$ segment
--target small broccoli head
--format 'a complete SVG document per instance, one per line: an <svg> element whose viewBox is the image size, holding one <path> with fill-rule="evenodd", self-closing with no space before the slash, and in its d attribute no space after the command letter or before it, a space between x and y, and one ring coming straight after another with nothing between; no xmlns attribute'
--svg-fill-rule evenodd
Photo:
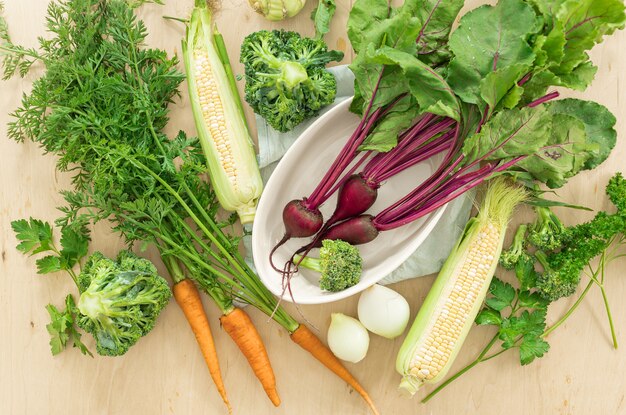
<svg viewBox="0 0 626 415"><path fill-rule="evenodd" d="M530 255L526 251L526 237L527 225L523 224L518 227L512 243L509 249L502 251L499 261L504 268L510 270L514 268L515 266L522 258L529 259Z"/></svg>
<svg viewBox="0 0 626 415"><path fill-rule="evenodd" d="M538 274L536 284L539 292L542 297L552 302L564 297L574 294L580 282L580 269L574 264L563 264L557 268L551 262L550 258L543 251L536 251L535 256L545 271Z"/></svg>
<svg viewBox="0 0 626 415"><path fill-rule="evenodd" d="M563 241L567 238L568 230L560 221L556 215L547 207L536 207L537 216L537 220L533 225L529 231L528 240L531 244L539 249L546 250L557 250L563 245Z"/></svg>
<svg viewBox="0 0 626 415"><path fill-rule="evenodd" d="M346 242L339 240L324 240L320 249L319 258L305 257L296 256L294 260L296 264L300 260L300 266L319 272L321 274L319 283L321 289L328 291L335 292L341 291L358 283L360 279L362 271L362 259L357 248Z"/></svg>
<svg viewBox="0 0 626 415"><path fill-rule="evenodd" d="M343 53L334 51L328 51L326 44L321 40L303 38L296 32L274 30L254 32L246 37L242 45L240 60L245 66L245 99L257 114L261 116L275 129L282 132L289 131L306 119L317 115L320 109L334 102L336 92L336 81L333 75L324 69L330 61L342 59Z"/></svg>
<svg viewBox="0 0 626 415"><path fill-rule="evenodd" d="M580 278L572 279L570 275L567 275L561 272L553 271L545 271L545 272L538 274L537 283L538 291L543 298L552 302L564 297L567 297L575 293L576 289L577 289Z"/></svg>
<svg viewBox="0 0 626 415"><path fill-rule="evenodd" d="M156 319L171 297L171 291L166 281L157 274L157 270L150 261L138 257L129 251L122 251L115 262L100 253L94 253L88 260L78 279L78 283L81 294L77 306L80 313L76 323L95 338L97 352L101 355L115 356L123 354L143 336L149 332L154 326Z"/></svg>
<svg viewBox="0 0 626 415"><path fill-rule="evenodd" d="M324 240L320 249L320 260L322 264L322 271L320 281L320 289L334 292L343 290L358 283L360 279L362 271L362 259L357 248L344 241L338 240Z"/></svg>

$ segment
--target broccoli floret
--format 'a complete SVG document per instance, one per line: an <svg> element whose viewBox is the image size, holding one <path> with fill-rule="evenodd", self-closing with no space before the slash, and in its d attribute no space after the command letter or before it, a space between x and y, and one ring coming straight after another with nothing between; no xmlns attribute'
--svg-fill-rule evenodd
<svg viewBox="0 0 626 415"><path fill-rule="evenodd" d="M149 332L154 326L156 319L171 297L171 291L166 280L159 276L155 267L150 261L139 257L129 251L121 251L115 262L98 252L90 256L78 278L78 284L81 294L77 306L79 313L77 321L78 326L93 335L96 341L96 349L99 355L115 356L122 355L143 336Z"/></svg>
<svg viewBox="0 0 626 415"><path fill-rule="evenodd" d="M255 112L261 116L275 129L282 132L289 131L306 119L318 114L319 110L333 102L336 94L336 81L333 75L325 70L325 66L332 61L340 61L343 57L343 53L338 51L329 51L326 44L321 40L301 37L297 32L278 30L270 31L262 30L248 35L242 43L240 60L245 66L245 98Z"/></svg>
<svg viewBox="0 0 626 415"><path fill-rule="evenodd" d="M578 270L576 266L572 267L562 267L555 270L550 262L551 258L541 251L536 251L535 257L545 270L538 274L536 283L539 292L541 296L550 301L555 301L563 297L568 297L574 293L580 281L580 273L582 267Z"/></svg>
<svg viewBox="0 0 626 415"><path fill-rule="evenodd" d="M295 256L293 262L298 263L301 259L300 266L319 272L321 275L319 283L321 289L327 291L336 292L341 291L358 283L360 279L362 271L362 259L357 248L346 242L339 240L324 240L320 249L319 258Z"/></svg>
<svg viewBox="0 0 626 415"><path fill-rule="evenodd" d="M562 244L564 238L567 238L567 228L563 225L555 214L548 207L536 207L537 219L529 231L528 237L528 241L533 245L539 249L546 250L557 250Z"/></svg>
<svg viewBox="0 0 626 415"><path fill-rule="evenodd" d="M499 261L504 268L510 270L516 267L515 266L523 257L527 259L531 257L526 251L526 238L527 224L520 224L516 232L513 241L509 249L502 251Z"/></svg>

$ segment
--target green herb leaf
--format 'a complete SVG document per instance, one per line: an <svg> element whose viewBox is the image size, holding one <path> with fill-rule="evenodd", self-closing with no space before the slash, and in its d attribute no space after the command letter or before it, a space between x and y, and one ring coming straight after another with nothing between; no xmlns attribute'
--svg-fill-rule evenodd
<svg viewBox="0 0 626 415"><path fill-rule="evenodd" d="M589 211L593 211L593 209L584 206L576 205L561 201L553 200L546 199L539 196L534 196L526 201L526 205L527 204L531 206L544 207L564 207L581 210Z"/></svg>
<svg viewBox="0 0 626 415"><path fill-rule="evenodd" d="M78 348L82 354L87 354L93 357L93 355L81 341L81 335L76 329L74 316L76 312L76 307L72 296L68 295L65 301L66 309L61 311L51 304L47 305L46 308L51 318L51 322L46 327L51 337L50 341L51 351L53 355L57 355L65 349L69 343Z"/></svg>
<svg viewBox="0 0 626 415"><path fill-rule="evenodd" d="M522 365L526 365L532 362L535 358L539 358L543 356L548 352L550 347L548 343L539 336L532 334L527 334L523 336L523 339L520 345L520 361Z"/></svg>
<svg viewBox="0 0 626 415"><path fill-rule="evenodd" d="M522 255L519 260L514 267L515 273L520 285L521 290L527 290L532 288L536 286L537 274L534 268L534 262L532 257L526 255Z"/></svg>
<svg viewBox="0 0 626 415"><path fill-rule="evenodd" d="M404 8L410 8L418 19L423 28L417 38L418 58L432 67L436 67L450 59L450 52L448 46L449 35L457 16L464 3L464 0L448 0L444 1L438 0L406 0L403 5Z"/></svg>
<svg viewBox="0 0 626 415"><path fill-rule="evenodd" d="M518 293L519 305L522 307L533 309L539 309L546 310L549 302L542 297L536 292L531 292L527 290L523 290Z"/></svg>
<svg viewBox="0 0 626 415"><path fill-rule="evenodd" d="M612 34L615 30L623 28L626 17L624 13L624 3L620 0L532 0L536 7L543 14L544 26L544 33L537 37L534 50L537 55L532 77L524 86L524 94L523 103L527 103L545 94L549 86L561 86L583 91L592 81L597 69L591 62L587 53L594 45L602 41L603 36Z"/></svg>
<svg viewBox="0 0 626 415"><path fill-rule="evenodd" d="M514 323L514 316L509 318L504 318L501 323L498 333L498 337L502 342L501 347L506 350L511 348L515 346L517 339L519 334L516 328L512 327Z"/></svg>
<svg viewBox="0 0 626 415"><path fill-rule="evenodd" d="M561 6L556 13L556 19L562 24L566 40L565 55L559 66L559 71L554 73L567 73L588 59L585 51L589 50L597 43L602 40L602 36L612 34L615 30L623 28L626 17L624 13L624 3L620 0L569 0L560 2ZM554 2L551 0L542 0L550 3Z"/></svg>
<svg viewBox="0 0 626 415"><path fill-rule="evenodd" d="M61 233L62 234L60 242L62 248L61 253L61 257L63 260L63 264L66 269L70 269L88 253L89 239L88 235L86 233L76 230L72 227L63 227Z"/></svg>
<svg viewBox="0 0 626 415"><path fill-rule="evenodd" d="M330 24L333 16L336 10L336 5L334 0L319 0L318 6L312 11L311 18L313 20L315 28L315 38L322 39L324 35L330 31Z"/></svg>
<svg viewBox="0 0 626 415"><path fill-rule="evenodd" d="M476 324L481 325L494 325L499 326L502 322L502 317L499 311L493 309L485 308L480 311L475 320Z"/></svg>
<svg viewBox="0 0 626 415"><path fill-rule="evenodd" d="M60 312L54 305L50 304L46 306L52 321L46 327L51 337L50 342L51 350L53 355L56 355L65 349L69 336L67 332L68 321L64 312Z"/></svg>
<svg viewBox="0 0 626 415"><path fill-rule="evenodd" d="M516 106L520 99L524 89L515 84L530 70L531 66L528 64L513 64L489 73L480 82L480 93L481 97L488 106L491 113L498 105L504 97L508 98L502 103L505 108L512 108Z"/></svg>
<svg viewBox="0 0 626 415"><path fill-rule="evenodd" d="M516 329L521 334L533 334L538 336L542 334L545 328L546 309L538 309L531 312L525 309L518 318L511 318L513 321L512 327Z"/></svg>
<svg viewBox="0 0 626 415"><path fill-rule="evenodd" d="M387 105L396 99L399 95L409 92L408 85L402 74L401 68L397 67L387 67L371 60L365 51L356 56L350 66L351 71L355 74L355 98L350 108L354 112L358 114L363 114L371 99L375 90L377 91L376 95L372 103L372 111Z"/></svg>
<svg viewBox="0 0 626 415"><path fill-rule="evenodd" d="M28 221L24 219L11 222L12 229L16 233L16 237L20 242L16 247L21 253L33 255L37 253L49 251L53 250L52 232L52 228L49 223L31 218Z"/></svg>
<svg viewBox="0 0 626 415"><path fill-rule="evenodd" d="M489 288L489 292L493 297L488 297L485 301L488 306L496 311L500 311L507 307L512 306L513 301L515 297L516 292L514 288L510 284L506 283L499 279L494 277L491 283Z"/></svg>
<svg viewBox="0 0 626 415"><path fill-rule="evenodd" d="M36 265L38 270L37 272L41 274L45 274L57 272L62 270L67 269L62 266L61 261L59 256L53 255L49 255L42 258L36 260Z"/></svg>
<svg viewBox="0 0 626 415"><path fill-rule="evenodd" d="M31 48L29 49L13 44L10 37L8 25L2 14L4 7L0 2L0 46L2 49L0 56L2 60L2 65L4 70L2 79L7 80L17 72L24 77L34 62L41 58L37 51Z"/></svg>
<svg viewBox="0 0 626 415"><path fill-rule="evenodd" d="M385 30L390 26L390 9L387 0L356 0L350 11L347 26L348 37L355 52L360 53L361 49L366 47L371 39L375 39L380 40L382 31L378 32L381 28Z"/></svg>
<svg viewBox="0 0 626 415"><path fill-rule="evenodd" d="M414 1L407 2L400 8L392 8L386 1L372 0L357 0L353 6L348 22L348 34L353 48L357 54L349 68L355 73L355 99L351 107L351 111L361 114L379 83L378 92L372 103L372 110L386 105L403 93L411 91L420 105L422 111L433 111L438 114L451 115L458 120L458 105L442 76L420 61L415 56L421 56L416 41L426 48L432 47L446 35L449 26L441 31L441 26L458 12L459 1L418 4ZM439 88L430 92L426 89L417 93L419 87L424 88ZM413 64L409 57L419 62ZM411 79L411 85L407 84L407 78ZM451 3L444 6L438 3ZM420 42L424 39L426 46Z"/></svg>
<svg viewBox="0 0 626 415"><path fill-rule="evenodd" d="M377 93L372 103L372 110L385 106L402 94L409 91L409 87L400 67L396 65L389 67L374 59L379 49L386 47L415 56L417 48L415 41L420 31L419 21L407 11L395 12L388 18L388 6L385 0L384 20L377 7L373 7L371 19L366 17L369 10L361 12L360 7L369 5L372 0L358 0L352 10L348 24L349 35L353 48L358 53L349 67L355 76L355 84L356 102L360 102L367 107L376 89ZM367 27L367 32L350 31L350 27ZM353 105L350 109L360 114L364 111L365 107L357 108Z"/></svg>
<svg viewBox="0 0 626 415"><path fill-rule="evenodd" d="M534 43L534 51L536 55L536 59L534 65L537 67L541 67L559 64L562 60L565 53L564 47L565 49L566 40L562 25L558 20L553 22L552 30L546 35L538 35Z"/></svg>
<svg viewBox="0 0 626 415"><path fill-rule="evenodd" d="M503 320L498 335L503 342L503 347L506 349L514 347L521 338L527 335L536 336L540 336L543 332L545 328L545 323L546 311L541 309L531 312L525 310L518 316L511 316L508 318Z"/></svg>

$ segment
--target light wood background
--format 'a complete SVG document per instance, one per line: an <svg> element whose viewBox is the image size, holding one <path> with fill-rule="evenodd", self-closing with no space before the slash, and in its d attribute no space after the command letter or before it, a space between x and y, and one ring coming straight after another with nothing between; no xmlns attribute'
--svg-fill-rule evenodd
<svg viewBox="0 0 626 415"><path fill-rule="evenodd" d="M8 114L18 106L21 95L41 72L36 71L26 78L0 82L0 252L0 414L221 414L225 413L191 333L178 307L173 303L167 307L153 332L120 358L84 357L74 348L52 358L46 328L49 318L43 306L50 303L60 306L66 294L75 290L69 278L61 274L36 276L34 260L15 251L16 242L9 226L10 220L31 216L51 220L58 216L54 208L63 202L57 191L69 187L69 176L55 172L55 158L44 154L32 143L19 144L5 139ZM395 390L400 379L394 368L395 358L402 339L391 341L372 335L369 356L359 364L346 364L369 392L383 414L505 414L518 415L558 414L603 415L626 414L626 353L612 349L600 293L593 291L570 321L549 337L551 352L528 367L520 367L516 354L511 352L475 368L427 404L420 404L419 398L433 388L428 386L412 400L401 398ZM259 312L249 309L269 351L283 402L280 408L273 408L237 348L219 328L218 309L206 301L217 343L227 389L236 414L250 415L263 414L365 414L368 410L357 394L290 341L285 332ZM606 105L618 116L619 143L608 161L595 170L576 177L558 194L565 200L598 209L610 208L602 192L610 175L624 168L626 129L626 33L621 32L593 51L593 58L600 68L595 82L583 96ZM299 16L286 22L272 24L251 11L246 0L224 0L218 22L235 63L243 36L258 29L280 27L311 34L313 29L308 17L316 1L310 0ZM150 31L149 44L179 54L183 29L179 23L161 20L162 15L187 17L192 0L166 0L166 7L148 6L140 11ZM5 0L5 15L15 42L34 47L37 36L44 35L44 17L47 0ZM623 262L615 262L609 271L607 285L620 342L626 348L626 281ZM356 297L330 305L302 307L303 313L325 333L331 312L356 313ZM338 0L338 9L328 39L329 46L346 51L346 63L351 59L345 28L351 0ZM409 300L414 315L432 283L432 276L393 285ZM452 370L470 362L493 332L487 328L474 328ZM181 129L195 133L185 89L182 99L173 106L171 131ZM92 248L114 255L123 245L105 226L97 227ZM592 212L563 211L568 224L591 218ZM554 321L568 304L567 299L550 311L549 320ZM477 6L482 1L470 0L466 8ZM88 345L94 350L92 339L85 336Z"/></svg>

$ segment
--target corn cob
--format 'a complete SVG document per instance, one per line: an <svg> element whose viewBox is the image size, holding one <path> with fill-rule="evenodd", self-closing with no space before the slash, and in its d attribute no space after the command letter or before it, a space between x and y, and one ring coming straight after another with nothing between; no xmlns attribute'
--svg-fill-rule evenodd
<svg viewBox="0 0 626 415"><path fill-rule="evenodd" d="M256 206L263 187L252 140L250 136L228 57L220 34L212 21L212 15L204 0L197 0L188 25L186 38L183 42L183 51L192 108L196 127L201 144L207 160L210 179L220 204L225 210L237 212L243 224L252 222L256 211Z"/></svg>
<svg viewBox="0 0 626 415"><path fill-rule="evenodd" d="M460 239L443 266L436 280L426 298L399 352L396 363L396 369L403 377L399 388L413 395L423 383L435 383L441 380L450 368L464 341L482 304L495 271L501 251L508 222L516 205L522 202L527 194L519 187L509 184L506 180L499 178L492 181L487 189L482 206L477 216L469 221Z"/></svg>

